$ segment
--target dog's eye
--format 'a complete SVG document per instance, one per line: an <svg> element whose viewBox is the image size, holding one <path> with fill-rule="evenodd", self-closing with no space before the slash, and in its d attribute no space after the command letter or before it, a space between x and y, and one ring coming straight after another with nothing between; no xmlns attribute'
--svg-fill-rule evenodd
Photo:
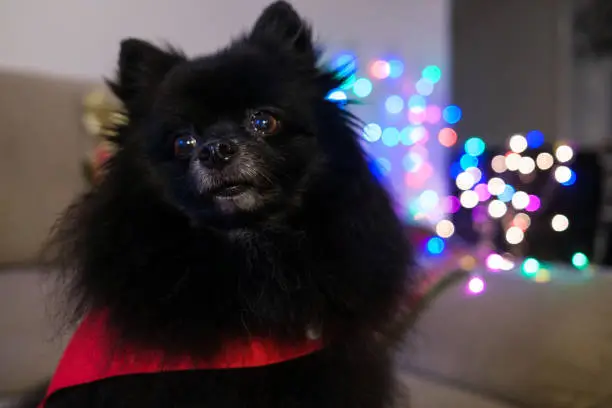
<svg viewBox="0 0 612 408"><path fill-rule="evenodd" d="M280 128L280 122L272 113L265 111L256 111L250 114L248 126L249 125L251 131L259 135L264 136L273 135L271 134L277 133Z"/></svg>
<svg viewBox="0 0 612 408"><path fill-rule="evenodd" d="M191 135L184 135L176 138L174 142L174 153L177 158L183 159L190 158L197 146L197 140Z"/></svg>

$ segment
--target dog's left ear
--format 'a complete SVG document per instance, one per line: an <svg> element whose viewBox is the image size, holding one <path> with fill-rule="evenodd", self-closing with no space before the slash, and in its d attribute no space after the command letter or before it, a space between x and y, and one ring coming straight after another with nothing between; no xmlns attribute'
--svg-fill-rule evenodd
<svg viewBox="0 0 612 408"><path fill-rule="evenodd" d="M107 82L112 90L128 109L142 96L150 95L158 86L173 67L186 59L183 54L173 49L166 50L139 39L129 38L121 41L116 78Z"/></svg>
<svg viewBox="0 0 612 408"><path fill-rule="evenodd" d="M314 56L314 52L312 38L312 33L309 25L301 18L293 7L285 1L280 0L273 3L264 10L256 22L250 36L252 39L273 42L279 42L281 45L289 47L294 51L307 56Z"/></svg>

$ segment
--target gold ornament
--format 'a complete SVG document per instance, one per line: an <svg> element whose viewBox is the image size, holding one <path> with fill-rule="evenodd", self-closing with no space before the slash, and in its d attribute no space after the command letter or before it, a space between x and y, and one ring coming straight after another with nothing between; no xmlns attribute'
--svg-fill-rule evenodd
<svg viewBox="0 0 612 408"><path fill-rule="evenodd" d="M126 112L121 103L105 88L99 87L86 94L83 100L84 111L82 119L82 122L87 132L95 138L95 147L85 160L84 167L86 177L91 184L98 184L101 179L104 163L115 153L116 145L112 143L112 139L117 136L119 128L128 124L128 117Z"/></svg>

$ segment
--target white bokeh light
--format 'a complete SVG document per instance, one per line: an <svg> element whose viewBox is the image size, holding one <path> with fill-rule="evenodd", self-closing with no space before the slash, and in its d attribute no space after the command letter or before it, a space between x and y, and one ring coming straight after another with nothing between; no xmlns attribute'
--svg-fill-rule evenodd
<svg viewBox="0 0 612 408"><path fill-rule="evenodd" d="M573 158L574 154L573 150L570 146L566 145L562 145L557 148L555 152L555 156L559 162L564 163L568 162L569 161Z"/></svg>
<svg viewBox="0 0 612 408"><path fill-rule="evenodd" d="M463 207L469 209L471 209L477 206L479 202L479 198L477 193L472 190L468 190L461 193L460 198L460 202Z"/></svg>
<svg viewBox="0 0 612 408"><path fill-rule="evenodd" d="M518 244L522 242L524 238L524 233L519 227L513 226L506 231L506 241L511 244L514 245Z"/></svg>
<svg viewBox="0 0 612 408"><path fill-rule="evenodd" d="M442 238L449 238L453 235L455 231L455 227L453 223L449 220L441 220L436 226L436 233Z"/></svg>
<svg viewBox="0 0 612 408"><path fill-rule="evenodd" d="M511 150L515 153L521 153L523 152L527 149L528 145L527 139L522 135L518 134L517 135L513 135L509 140L509 144L510 150Z"/></svg>
<svg viewBox="0 0 612 408"><path fill-rule="evenodd" d="M506 183L500 178L491 178L488 183L488 190L490 194L495 195L499 195L503 193L505 189L506 185Z"/></svg>
<svg viewBox="0 0 612 408"><path fill-rule="evenodd" d="M569 219L565 216L561 214L556 214L552 219L551 221L551 225L554 231L558 232L562 232L568 229L569 225Z"/></svg>
<svg viewBox="0 0 612 408"><path fill-rule="evenodd" d="M507 205L503 202L499 200L494 200L489 203L488 210L489 215L494 218L500 218L504 216L506 214L507 210Z"/></svg>
<svg viewBox="0 0 612 408"><path fill-rule="evenodd" d="M512 200L512 205L515 209L520 210L522 210L526 208L529 204L530 199L528 194L522 191L517 191L513 196L511 202Z"/></svg>
<svg viewBox="0 0 612 408"><path fill-rule="evenodd" d="M553 157L550 153L544 152L538 155L536 159L536 163L539 169L543 170L547 170L551 168L554 164L554 159Z"/></svg>

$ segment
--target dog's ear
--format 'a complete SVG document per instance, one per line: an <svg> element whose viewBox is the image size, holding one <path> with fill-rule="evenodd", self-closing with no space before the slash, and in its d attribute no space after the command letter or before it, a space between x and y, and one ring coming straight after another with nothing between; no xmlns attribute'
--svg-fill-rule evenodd
<svg viewBox="0 0 612 408"><path fill-rule="evenodd" d="M121 41L116 79L107 81L108 85L120 100L129 108L139 96L149 94L156 89L171 68L182 61L187 60L183 53L173 49L164 50L142 40L130 38Z"/></svg>
<svg viewBox="0 0 612 408"><path fill-rule="evenodd" d="M305 55L314 55L312 36L311 28L298 14L294 8L289 3L281 0L273 3L266 8L264 10L256 22L250 36L255 40L260 40L279 43L284 46L290 47L292 50Z"/></svg>

